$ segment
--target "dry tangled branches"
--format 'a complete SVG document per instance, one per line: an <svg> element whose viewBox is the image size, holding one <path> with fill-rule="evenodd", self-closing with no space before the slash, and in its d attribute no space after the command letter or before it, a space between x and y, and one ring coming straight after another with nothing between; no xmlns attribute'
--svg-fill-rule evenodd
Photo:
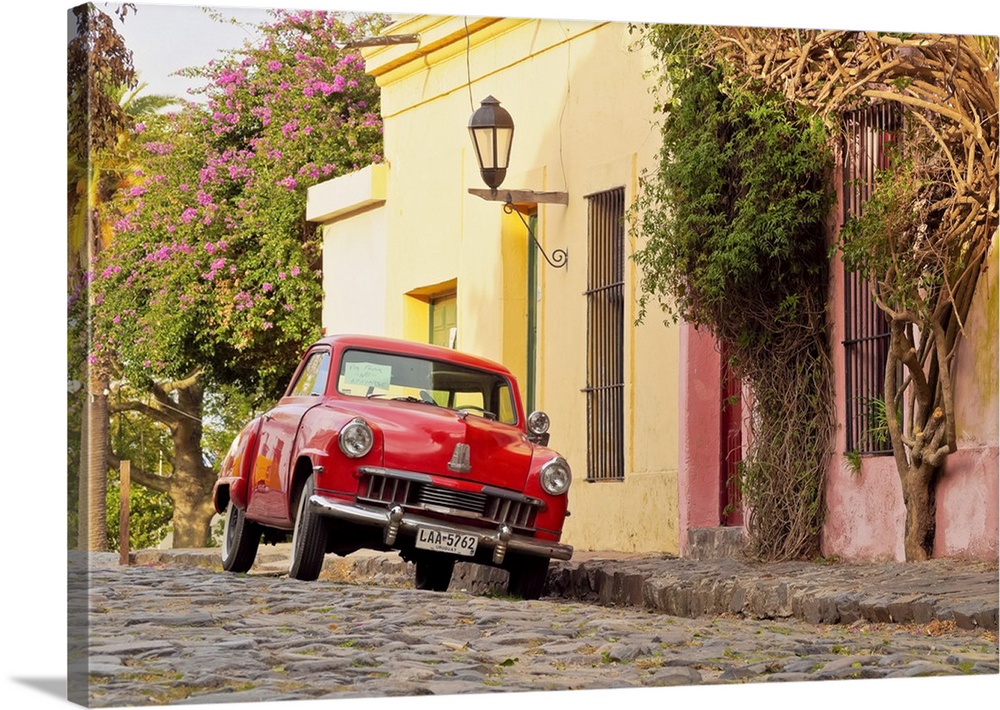
<svg viewBox="0 0 1000 710"><path fill-rule="evenodd" d="M822 290L802 293L800 322L791 328L786 321L781 332L761 343L729 341L739 377L752 385L753 421L750 445L753 453L744 459L741 475L743 493L749 507L746 553L754 560L784 561L814 554L818 551L823 515L825 475L834 428L831 385L832 367L826 345L826 312ZM774 314L762 309L759 330L768 328L765 318Z"/></svg>
<svg viewBox="0 0 1000 710"><path fill-rule="evenodd" d="M842 113L866 102L879 101L899 104L937 146L947 163L947 174L936 176L950 186L950 194L934 205L942 214L935 241L946 244L959 241L981 249L990 242L997 225L998 179L998 153L997 38L941 35L922 35L908 38L862 33L744 28L713 28L712 52L729 66L740 68L733 79L782 93L789 101L810 106L834 124Z"/></svg>

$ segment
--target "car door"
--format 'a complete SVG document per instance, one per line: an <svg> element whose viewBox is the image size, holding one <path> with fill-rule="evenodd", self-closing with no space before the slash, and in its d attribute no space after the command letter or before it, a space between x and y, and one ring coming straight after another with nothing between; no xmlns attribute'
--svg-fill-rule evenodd
<svg viewBox="0 0 1000 710"><path fill-rule="evenodd" d="M331 352L327 346L311 349L304 358L285 395L274 408L263 415L256 458L251 476L248 514L253 520L280 527L287 527L290 523L288 512L290 506L287 500L289 484L296 454L294 450L295 437L305 412L322 402L330 368Z"/></svg>

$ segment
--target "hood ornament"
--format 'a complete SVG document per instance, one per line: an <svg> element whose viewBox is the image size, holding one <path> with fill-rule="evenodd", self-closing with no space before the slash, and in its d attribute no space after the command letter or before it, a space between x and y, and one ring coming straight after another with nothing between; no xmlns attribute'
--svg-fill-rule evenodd
<svg viewBox="0 0 1000 710"><path fill-rule="evenodd" d="M469 445L465 443L457 443L452 456L446 467L451 471L457 473L467 473L471 471L471 462L470 458L471 450Z"/></svg>

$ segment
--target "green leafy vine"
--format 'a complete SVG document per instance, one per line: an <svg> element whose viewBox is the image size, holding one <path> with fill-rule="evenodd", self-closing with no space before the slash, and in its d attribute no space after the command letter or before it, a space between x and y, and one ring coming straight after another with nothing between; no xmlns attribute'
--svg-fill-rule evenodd
<svg viewBox="0 0 1000 710"><path fill-rule="evenodd" d="M741 487L748 511L748 553L757 559L774 560L810 557L818 551L823 512L824 477L830 453L833 430L826 308L828 258L825 224L834 200L829 178L832 162L826 130L819 121L795 112L781 96L728 85L723 69L699 60L697 28L647 27L643 35L663 61L662 83L671 89L662 124L663 143L657 169L644 175L632 216L633 233L643 244L634 256L642 271L641 317L645 316L651 302L658 303L669 320L682 320L709 331L728 348L731 366L752 392L749 444L741 469Z"/></svg>

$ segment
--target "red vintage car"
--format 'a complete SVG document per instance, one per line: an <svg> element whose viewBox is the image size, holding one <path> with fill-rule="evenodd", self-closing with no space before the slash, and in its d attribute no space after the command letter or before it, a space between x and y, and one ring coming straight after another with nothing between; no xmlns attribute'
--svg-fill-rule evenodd
<svg viewBox="0 0 1000 710"><path fill-rule="evenodd" d="M290 577L305 580L317 579L326 553L345 555L360 549L398 550L403 558L414 562L417 588L446 591L457 559L508 569L508 594L531 599L540 597L551 559L570 560L572 547L560 542L572 472L566 460L548 446L548 416L538 411L525 418L516 380L506 368L488 360L439 347L370 336L334 336L321 339L307 351L284 395L273 409L250 422L237 436L223 462L213 493L215 509L226 516L222 553L224 569L243 573L252 567L260 542L277 543L291 535Z"/></svg>

